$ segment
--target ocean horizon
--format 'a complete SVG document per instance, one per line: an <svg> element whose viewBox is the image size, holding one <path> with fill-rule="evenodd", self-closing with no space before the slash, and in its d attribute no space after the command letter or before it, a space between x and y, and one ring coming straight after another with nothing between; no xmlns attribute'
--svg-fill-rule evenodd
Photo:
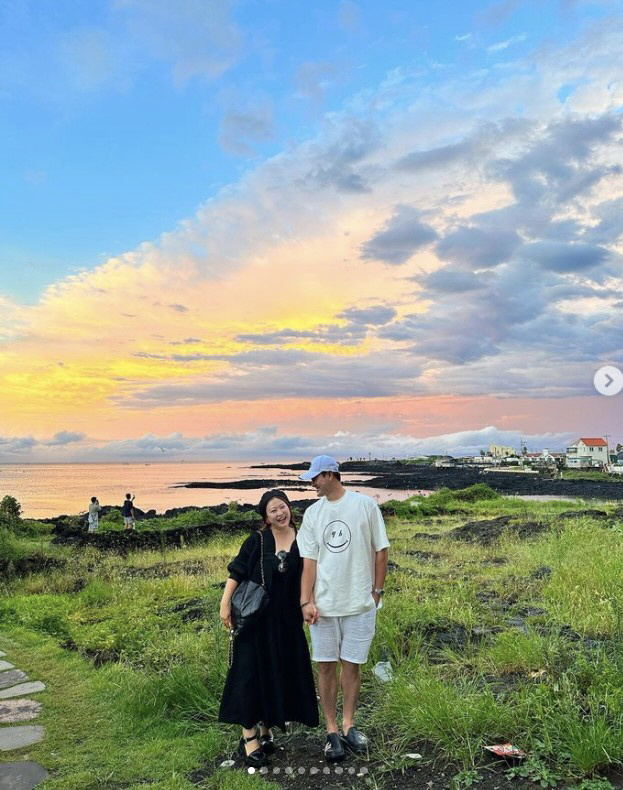
<svg viewBox="0 0 623 790"><path fill-rule="evenodd" d="M189 506L207 506L236 501L240 503L256 504L266 488L243 490L228 487L228 483L238 480L260 478L295 480L298 476L297 472L270 467L271 463L279 464L296 463L301 460L272 460L219 461L82 462L36 463L23 464L9 463L0 464L0 498L7 494L16 498L21 504L24 518L52 518L62 514L73 515L86 511L92 495L97 496L101 505L121 506L127 491L135 495L135 505L143 511L153 509L160 513L170 508ZM353 489L374 497L380 502L395 498L401 499L415 492L372 489L361 486ZM284 488L292 499L314 498L316 494L310 485L300 480L300 485ZM213 489L184 488L183 483L206 481L222 483L221 487ZM369 476L356 473L343 475L345 480L367 480ZM249 467L266 463L269 468L253 469Z"/></svg>

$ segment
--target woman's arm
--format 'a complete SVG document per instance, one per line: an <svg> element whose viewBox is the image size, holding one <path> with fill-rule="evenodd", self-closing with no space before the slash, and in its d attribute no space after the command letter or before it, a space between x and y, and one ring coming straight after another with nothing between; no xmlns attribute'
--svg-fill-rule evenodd
<svg viewBox="0 0 623 790"><path fill-rule="evenodd" d="M304 620L310 625L315 623L318 618L318 613L314 601L314 589L316 577L316 561L308 558L303 558L303 569L301 579L301 609Z"/></svg>
<svg viewBox="0 0 623 790"><path fill-rule="evenodd" d="M231 599L234 592L238 585L238 581L230 577L226 582L220 605L220 611L219 616L224 625L229 629L232 629L231 608Z"/></svg>

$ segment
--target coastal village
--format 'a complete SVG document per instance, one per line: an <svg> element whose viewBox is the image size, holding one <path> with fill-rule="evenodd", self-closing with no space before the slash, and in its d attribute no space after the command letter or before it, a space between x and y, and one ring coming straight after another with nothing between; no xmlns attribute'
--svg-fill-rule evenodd
<svg viewBox="0 0 623 790"><path fill-rule="evenodd" d="M546 472L563 474L563 470L592 470L614 475L623 475L623 444L617 443L614 448L609 448L608 437L580 437L569 445L564 452L553 452L546 448L539 452L529 452L526 446L522 446L518 449L514 447L494 444L490 445L487 451L481 450L479 455L458 457L446 456L435 456L433 463L437 468L450 468L468 465L476 465L485 472L489 469L499 472L507 471L517 473L536 474Z"/></svg>

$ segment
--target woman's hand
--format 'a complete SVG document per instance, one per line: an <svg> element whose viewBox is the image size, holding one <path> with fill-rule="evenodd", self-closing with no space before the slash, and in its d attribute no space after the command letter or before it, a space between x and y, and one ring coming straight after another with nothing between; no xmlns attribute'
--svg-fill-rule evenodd
<svg viewBox="0 0 623 790"><path fill-rule="evenodd" d="M312 625L316 623L318 619L318 612L314 603L309 600L305 605L301 607L303 618L308 625Z"/></svg>
<svg viewBox="0 0 623 790"><path fill-rule="evenodd" d="M231 615L231 601L222 600L221 602L219 616L224 626L230 631L233 627Z"/></svg>

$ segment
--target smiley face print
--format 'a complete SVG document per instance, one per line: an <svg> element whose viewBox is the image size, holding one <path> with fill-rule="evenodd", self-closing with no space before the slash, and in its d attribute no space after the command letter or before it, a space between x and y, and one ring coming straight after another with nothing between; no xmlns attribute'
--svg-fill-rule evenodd
<svg viewBox="0 0 623 790"><path fill-rule="evenodd" d="M332 553L340 553L345 551L350 546L351 540L351 530L344 521L336 520L329 523L325 528L323 535L323 542L325 547Z"/></svg>

